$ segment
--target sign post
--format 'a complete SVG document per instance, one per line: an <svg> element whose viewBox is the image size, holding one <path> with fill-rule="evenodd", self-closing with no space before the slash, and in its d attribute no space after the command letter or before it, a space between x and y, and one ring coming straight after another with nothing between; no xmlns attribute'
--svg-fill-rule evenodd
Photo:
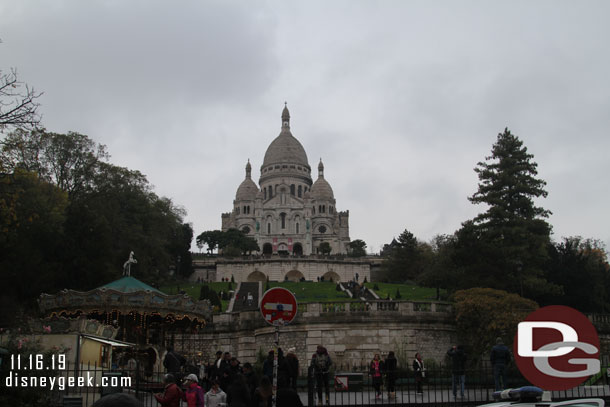
<svg viewBox="0 0 610 407"><path fill-rule="evenodd" d="M273 373L273 387L272 406L276 407L277 382L278 360L278 354L280 327L292 322L296 316L297 310L297 304L295 296L289 290L278 287L269 289L265 292L261 300L260 307L261 313L266 322L275 327L275 339Z"/></svg>

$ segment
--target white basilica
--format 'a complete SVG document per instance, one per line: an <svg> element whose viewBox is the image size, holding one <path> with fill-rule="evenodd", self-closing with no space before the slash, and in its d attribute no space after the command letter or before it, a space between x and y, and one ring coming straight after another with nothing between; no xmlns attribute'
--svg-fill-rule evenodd
<svg viewBox="0 0 610 407"><path fill-rule="evenodd" d="M313 183L306 152L300 142L290 132L290 115L288 109L283 107L281 132L271 143L267 149L260 171L259 187L252 179L250 161L246 166L246 177L237 190L232 212L222 214L222 231L237 228L256 239L263 253L267 255L278 254L308 255L318 253L321 242L328 242L332 249L331 254L346 254L349 241L349 211L341 212L337 210L333 190L324 177L324 167L321 160L318 166L318 179Z"/></svg>

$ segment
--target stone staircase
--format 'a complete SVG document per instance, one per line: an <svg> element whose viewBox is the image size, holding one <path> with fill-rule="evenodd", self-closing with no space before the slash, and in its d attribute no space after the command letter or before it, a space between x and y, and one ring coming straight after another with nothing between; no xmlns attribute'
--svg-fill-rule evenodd
<svg viewBox="0 0 610 407"><path fill-rule="evenodd" d="M261 293L261 289L262 287L261 282L240 282L237 287L229 308L226 312L237 312L249 310L254 310L259 308L259 300Z"/></svg>
<svg viewBox="0 0 610 407"><path fill-rule="evenodd" d="M362 285L362 286L356 284L357 287L354 287L354 283L349 282L347 283L339 283L340 287L350 298L358 298L362 299L366 301L372 301L381 299L374 291L369 289Z"/></svg>

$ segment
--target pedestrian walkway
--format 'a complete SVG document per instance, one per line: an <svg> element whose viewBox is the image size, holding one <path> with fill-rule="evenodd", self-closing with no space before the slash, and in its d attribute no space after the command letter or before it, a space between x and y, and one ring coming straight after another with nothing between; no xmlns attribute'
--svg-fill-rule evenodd
<svg viewBox="0 0 610 407"><path fill-rule="evenodd" d="M233 306L230 311L234 312L238 312L248 310L258 309L259 305L259 293L261 282L243 282L238 285L235 295L235 301L233 302Z"/></svg>

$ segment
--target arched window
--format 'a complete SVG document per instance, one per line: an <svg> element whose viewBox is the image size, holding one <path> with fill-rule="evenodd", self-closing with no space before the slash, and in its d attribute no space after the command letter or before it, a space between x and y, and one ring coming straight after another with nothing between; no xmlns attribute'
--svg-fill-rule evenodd
<svg viewBox="0 0 610 407"><path fill-rule="evenodd" d="M271 223L268 223L267 226L267 234L271 234Z"/></svg>
<svg viewBox="0 0 610 407"><path fill-rule="evenodd" d="M322 213L322 205L319 205L318 209L319 213Z"/></svg>
<svg viewBox="0 0 610 407"><path fill-rule="evenodd" d="M266 201L267 197L267 190L268 189L264 188L264 198Z"/></svg>
<svg viewBox="0 0 610 407"><path fill-rule="evenodd" d="M284 229L285 229L286 218L286 214L285 213L281 213L280 215L281 219L281 228Z"/></svg>
<svg viewBox="0 0 610 407"><path fill-rule="evenodd" d="M290 194L293 196L295 196L295 185L293 184L291 184L290 189Z"/></svg>
<svg viewBox="0 0 610 407"><path fill-rule="evenodd" d="M269 194L269 198L270 200L273 196L273 193L272 186L269 186L268 189L269 192L268 196Z"/></svg>
<svg viewBox="0 0 610 407"><path fill-rule="evenodd" d="M299 234L299 223L296 223L295 227L296 229L296 234Z"/></svg>
<svg viewBox="0 0 610 407"><path fill-rule="evenodd" d="M302 196L302 187L300 184L298 187L298 197L301 198Z"/></svg>

